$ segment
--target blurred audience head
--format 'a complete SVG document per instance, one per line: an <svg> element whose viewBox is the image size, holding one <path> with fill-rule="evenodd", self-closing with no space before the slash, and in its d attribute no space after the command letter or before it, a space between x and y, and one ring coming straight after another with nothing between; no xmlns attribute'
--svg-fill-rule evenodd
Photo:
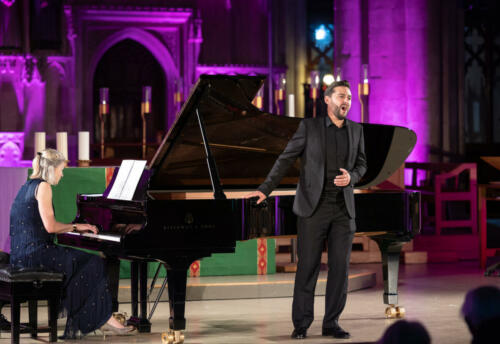
<svg viewBox="0 0 500 344"><path fill-rule="evenodd" d="M465 320L473 337L472 343L496 343L500 342L500 288L493 286L483 286L471 290L466 294L464 302L461 309L461 313Z"/></svg>
<svg viewBox="0 0 500 344"><path fill-rule="evenodd" d="M431 340L430 335L422 324L418 322L412 322L404 320L400 320L388 327L382 337L376 344L397 344L401 343L410 344L430 344Z"/></svg>

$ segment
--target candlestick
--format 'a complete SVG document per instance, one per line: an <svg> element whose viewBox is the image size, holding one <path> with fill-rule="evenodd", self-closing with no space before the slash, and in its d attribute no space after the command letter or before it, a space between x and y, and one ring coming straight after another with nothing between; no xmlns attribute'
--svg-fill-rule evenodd
<svg viewBox="0 0 500 344"><path fill-rule="evenodd" d="M319 82L319 72L317 71L312 71L310 74L311 81L310 94L311 99L312 97L313 103L313 118L317 117L316 116L316 100L318 96Z"/></svg>
<svg viewBox="0 0 500 344"><path fill-rule="evenodd" d="M361 81L358 85L358 95L361 106L361 122L369 121L368 106L368 98L370 90L369 91L368 68L368 64L363 64L361 70Z"/></svg>
<svg viewBox="0 0 500 344"><path fill-rule="evenodd" d="M146 160L146 153L147 131L147 127L146 114L151 113L151 103L152 95L151 97L152 90L152 86L144 86L142 90L141 116L142 118L142 158Z"/></svg>
<svg viewBox="0 0 500 344"><path fill-rule="evenodd" d="M35 132L34 145L34 153L35 155L39 152L43 151L46 147L46 136L45 132Z"/></svg>
<svg viewBox="0 0 500 344"><path fill-rule="evenodd" d="M58 151L62 153L66 160L68 160L68 143L67 132L57 132L56 135L56 147Z"/></svg>
<svg viewBox="0 0 500 344"><path fill-rule="evenodd" d="M104 125L105 115L109 113L109 88L100 88L100 101L99 105L100 127L100 131L101 135L100 140L101 147L100 152L100 158L104 160Z"/></svg>

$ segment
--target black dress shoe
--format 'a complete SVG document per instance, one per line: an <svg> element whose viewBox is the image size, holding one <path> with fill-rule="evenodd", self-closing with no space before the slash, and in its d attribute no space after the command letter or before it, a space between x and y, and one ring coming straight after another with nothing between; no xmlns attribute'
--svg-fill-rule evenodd
<svg viewBox="0 0 500 344"><path fill-rule="evenodd" d="M347 339L350 338L350 333L346 331L339 326L337 324L337 326L329 328L323 328L322 331L322 336L332 336L335 338L343 339Z"/></svg>
<svg viewBox="0 0 500 344"><path fill-rule="evenodd" d="M305 339L307 335L307 329L305 328L296 328L292 333L291 338L296 339Z"/></svg>

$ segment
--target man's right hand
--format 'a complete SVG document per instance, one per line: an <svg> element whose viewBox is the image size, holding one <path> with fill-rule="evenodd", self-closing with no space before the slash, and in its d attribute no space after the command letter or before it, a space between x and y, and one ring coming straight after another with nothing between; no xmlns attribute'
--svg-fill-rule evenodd
<svg viewBox="0 0 500 344"><path fill-rule="evenodd" d="M257 204L261 203L263 201L267 198L262 192L257 190L257 191L252 192L244 196L244 198L248 199L249 198L258 197L258 199L256 203Z"/></svg>

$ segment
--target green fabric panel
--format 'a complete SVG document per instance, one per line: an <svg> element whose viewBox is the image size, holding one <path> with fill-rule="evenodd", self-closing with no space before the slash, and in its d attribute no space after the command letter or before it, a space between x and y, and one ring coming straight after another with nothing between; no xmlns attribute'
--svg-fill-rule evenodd
<svg viewBox="0 0 500 344"><path fill-rule="evenodd" d="M103 193L106 187L106 168L93 167L87 168L72 168L70 167L63 170L63 176L58 185L53 186L53 202L56 220L65 223L69 223L73 221L76 215L76 200L77 194L82 194ZM32 167L28 171L28 179L32 172Z"/></svg>
<svg viewBox="0 0 500 344"><path fill-rule="evenodd" d="M84 194L103 193L106 187L106 168L89 167L91 168L65 168L63 171L64 176L59 183L59 184L53 187L53 200L56 218L58 222L68 223L74 220L77 208L76 205L76 200L77 194Z"/></svg>
<svg viewBox="0 0 500 344"><path fill-rule="evenodd" d="M237 243L235 253L214 254L210 257L202 258L201 265L200 276L246 275L255 275L257 272L257 240L243 241ZM275 239L267 239L268 261L267 274L273 274L276 272L275 255ZM130 261L122 260L120 264L120 278L130 278ZM148 277L153 278L159 263L148 263ZM160 269L159 277L163 278L166 274L165 268Z"/></svg>
<svg viewBox="0 0 500 344"><path fill-rule="evenodd" d="M236 243L236 252L233 254L222 253L214 254L210 257L205 258L201 261L200 268L200 276L213 276L236 275L253 275L257 274L257 240L249 240L247 241L240 241Z"/></svg>
<svg viewBox="0 0 500 344"><path fill-rule="evenodd" d="M276 254L275 256L276 248L276 243L275 239L268 239L267 242L267 253L268 261L267 270L267 274L275 274L276 272Z"/></svg>

